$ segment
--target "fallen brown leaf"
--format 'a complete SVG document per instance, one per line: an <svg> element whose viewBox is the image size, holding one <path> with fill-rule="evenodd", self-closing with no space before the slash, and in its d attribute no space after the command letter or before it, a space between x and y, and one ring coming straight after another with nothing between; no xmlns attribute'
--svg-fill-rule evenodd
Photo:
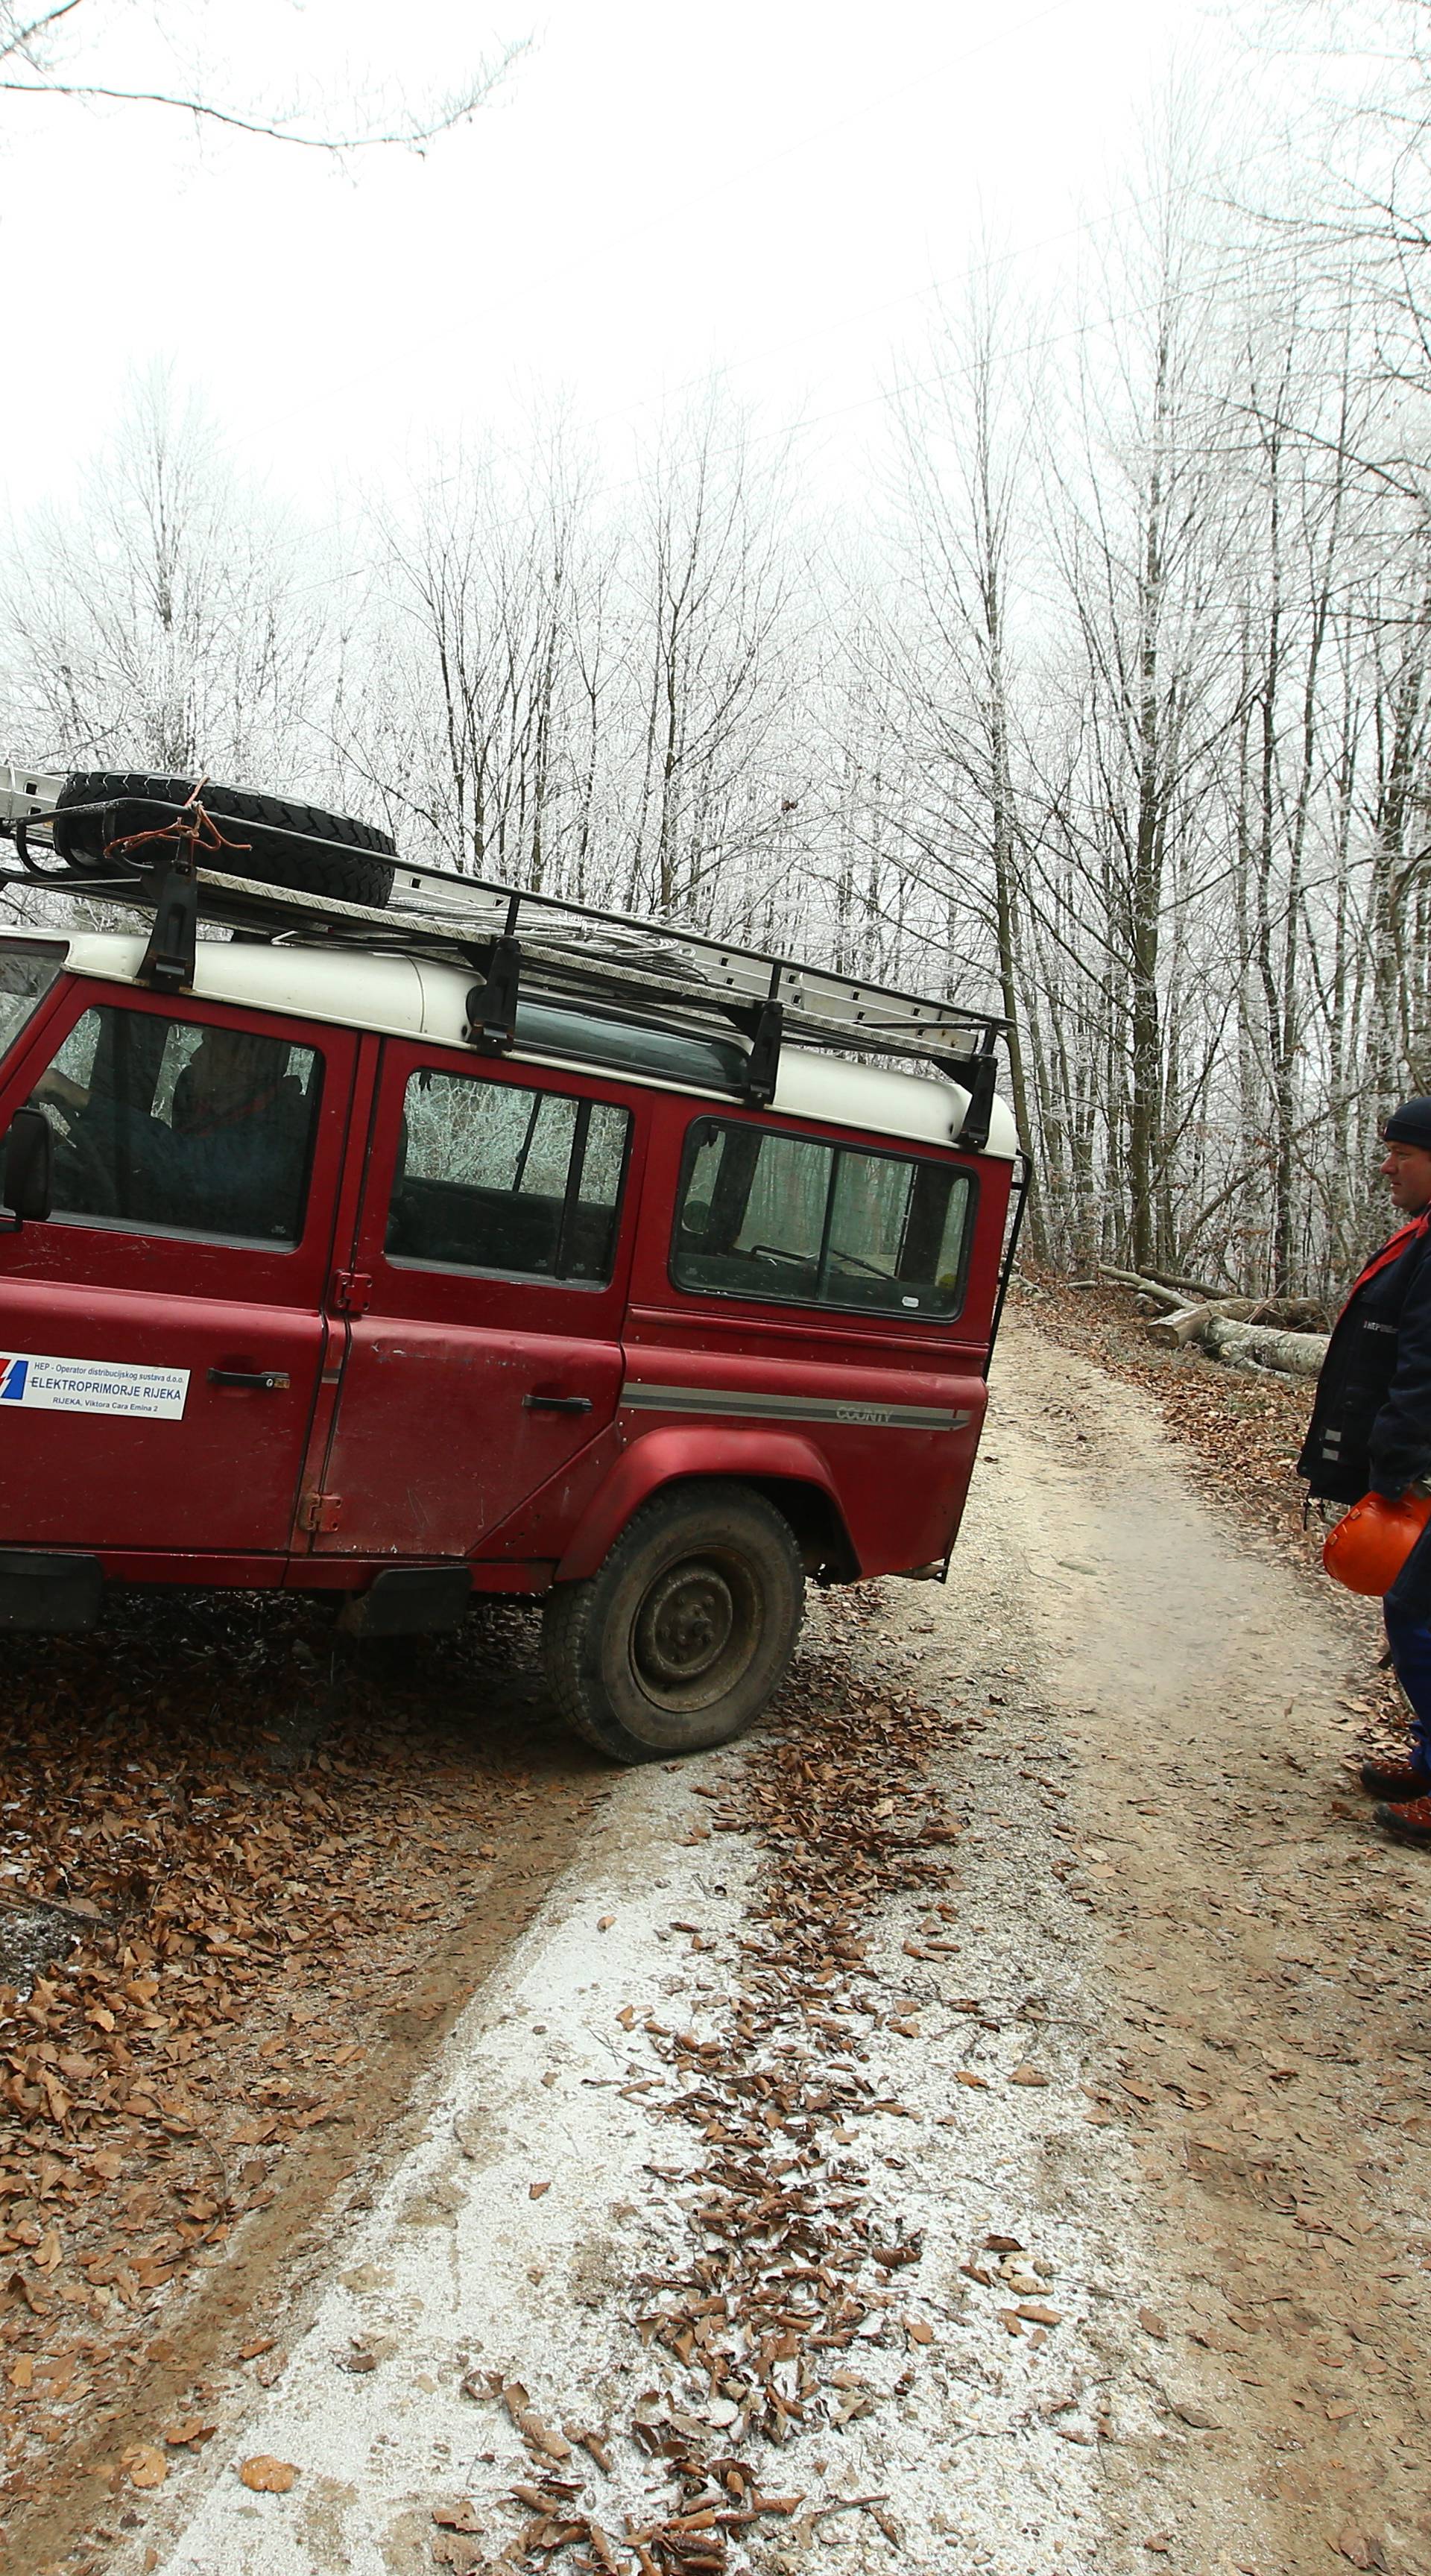
<svg viewBox="0 0 1431 2576"><path fill-rule="evenodd" d="M299 2473L296 2466L269 2455L252 2455L240 2465L239 2475L244 2487L255 2492L281 2494L292 2490Z"/></svg>
<svg viewBox="0 0 1431 2576"><path fill-rule="evenodd" d="M1379 2542L1371 2535L1360 2532L1348 2525L1333 2539L1332 2545L1352 2566L1360 2570L1382 2569L1384 2562Z"/></svg>
<svg viewBox="0 0 1431 2576"><path fill-rule="evenodd" d="M136 2445L122 2454L121 2463L129 2482L134 2487L143 2490L155 2489L162 2485L168 2473L168 2464L159 2450L151 2445Z"/></svg>
<svg viewBox="0 0 1431 2576"><path fill-rule="evenodd" d="M454 2570L454 2576L477 2576L486 2563L481 2543L454 2531L441 2531L432 2540L432 2555L435 2564Z"/></svg>

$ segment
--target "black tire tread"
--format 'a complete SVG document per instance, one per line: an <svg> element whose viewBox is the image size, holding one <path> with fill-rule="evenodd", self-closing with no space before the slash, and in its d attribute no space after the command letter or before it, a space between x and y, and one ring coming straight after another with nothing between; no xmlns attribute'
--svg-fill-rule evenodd
<svg viewBox="0 0 1431 2576"><path fill-rule="evenodd" d="M357 818L263 792L230 787L211 780L204 785L202 802L216 821L250 826L254 841L249 851L215 855L227 871L262 883L283 885L328 899L385 907L392 892L396 848L390 834ZM56 803L57 818L69 807L106 802L154 803L154 823L172 819L163 809L185 801L196 783L193 779L108 771L70 773ZM105 854L94 822L67 830L56 823L55 847L73 863L101 865ZM332 853L264 837L263 826L308 834L329 845Z"/></svg>
<svg viewBox="0 0 1431 2576"><path fill-rule="evenodd" d="M804 1594L804 1567L795 1534L782 1514L757 1491L722 1479L700 1479L656 1492L632 1517L613 1544L596 1575L554 1586L543 1604L542 1652L545 1674L560 1716L576 1735L612 1760L665 1760L669 1754L656 1747L642 1747L637 1757L618 1752L586 1705L581 1685L582 1642L597 1604L598 1585L609 1577L619 1577L624 1558L640 1549L649 1527L676 1503L697 1505L704 1500L723 1508L736 1498L760 1506L771 1535L783 1544L798 1594ZM790 1656L771 1688L779 1688Z"/></svg>
<svg viewBox="0 0 1431 2576"><path fill-rule="evenodd" d="M546 1678L561 1719L578 1737L604 1754L609 1751L586 1712L577 1679L581 1634L593 1608L595 1581L591 1578L554 1586L544 1605L541 1646Z"/></svg>

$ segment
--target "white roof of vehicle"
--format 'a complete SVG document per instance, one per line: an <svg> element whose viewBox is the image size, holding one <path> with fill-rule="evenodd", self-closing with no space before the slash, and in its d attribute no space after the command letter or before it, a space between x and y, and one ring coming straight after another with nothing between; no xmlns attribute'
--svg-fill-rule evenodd
<svg viewBox="0 0 1431 2576"><path fill-rule="evenodd" d="M473 1049L464 1036L472 971L411 954L383 955L356 949L205 939L198 944L194 992L203 998L386 1035L426 1039L472 1057ZM961 1086L940 1077L886 1070L806 1047L788 1038L781 1049L774 1112L944 1147L958 1142L970 1095ZM64 936L36 930L35 938L67 946L71 972L132 984L145 954L144 937L83 931ZM604 1078L720 1099L719 1089L704 1090L592 1058L591 1070ZM1014 1120L1005 1102L995 1100L986 1155L1010 1161L1018 1148ZM518 1041L506 1060L571 1066L573 1057L551 1058ZM567 1004L579 1022L581 1003ZM533 999L546 999L534 979Z"/></svg>

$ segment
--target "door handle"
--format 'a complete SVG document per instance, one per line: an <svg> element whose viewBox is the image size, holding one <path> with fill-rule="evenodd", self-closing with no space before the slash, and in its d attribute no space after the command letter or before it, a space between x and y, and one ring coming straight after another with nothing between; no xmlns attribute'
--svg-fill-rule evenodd
<svg viewBox="0 0 1431 2576"><path fill-rule="evenodd" d="M251 1371L210 1368L207 1373L208 1384L215 1386L269 1393L288 1389L291 1382L289 1373L282 1371Z"/></svg>
<svg viewBox="0 0 1431 2576"><path fill-rule="evenodd" d="M588 1396L529 1393L523 1399L524 1409L571 1413L583 1413L593 1410L593 1400Z"/></svg>

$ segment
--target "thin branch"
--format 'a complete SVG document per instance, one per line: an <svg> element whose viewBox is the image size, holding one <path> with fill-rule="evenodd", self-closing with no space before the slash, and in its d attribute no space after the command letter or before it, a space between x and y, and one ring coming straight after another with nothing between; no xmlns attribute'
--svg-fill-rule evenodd
<svg viewBox="0 0 1431 2576"><path fill-rule="evenodd" d="M128 90L90 82L43 79L28 81L0 78L0 93L130 105L149 105L188 115L199 121L291 147L338 157L371 149L401 147L418 151L474 116L531 46L525 37L507 45L495 67L483 68L473 86L426 117L401 126L344 135L327 135L295 131L274 120L244 114L193 95L144 89ZM80 0L69 0L52 14L58 17L80 4Z"/></svg>

